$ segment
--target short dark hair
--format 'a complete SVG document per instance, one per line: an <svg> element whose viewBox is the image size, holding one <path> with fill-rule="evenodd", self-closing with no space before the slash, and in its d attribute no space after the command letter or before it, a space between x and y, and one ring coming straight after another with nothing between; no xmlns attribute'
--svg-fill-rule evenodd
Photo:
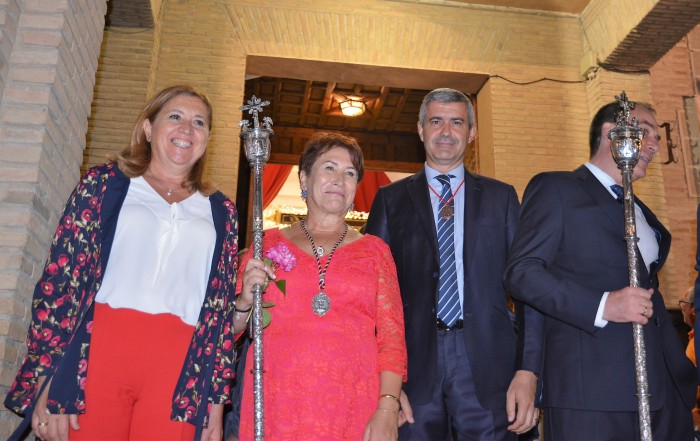
<svg viewBox="0 0 700 441"><path fill-rule="evenodd" d="M428 105L433 102L444 103L464 102L467 106L468 112L468 120L469 128L474 127L474 109L468 96L462 92L451 88L439 88L433 90L426 95L423 100L419 112L419 123L422 127L424 124Z"/></svg>
<svg viewBox="0 0 700 441"><path fill-rule="evenodd" d="M593 158L597 153L603 138L602 127L605 122L615 123L617 116L620 111L620 104L616 101L607 104L600 108L591 121L589 132L589 138L590 158ZM646 103L634 102L629 102L636 107L642 107L648 109L652 114L656 114L652 106Z"/></svg>
<svg viewBox="0 0 700 441"><path fill-rule="evenodd" d="M361 149L356 139L336 132L317 132L307 142L299 159L299 174L303 171L308 175L311 174L312 168L317 159L323 154L335 147L339 147L348 151L353 165L357 171L358 183L362 178L364 173L363 154Z"/></svg>

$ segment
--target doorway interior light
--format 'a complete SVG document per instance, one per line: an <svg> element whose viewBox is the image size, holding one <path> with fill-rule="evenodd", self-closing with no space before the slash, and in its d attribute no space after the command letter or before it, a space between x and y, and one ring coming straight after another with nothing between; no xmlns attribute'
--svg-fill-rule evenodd
<svg viewBox="0 0 700 441"><path fill-rule="evenodd" d="M348 99L340 102L341 112L345 115L351 117L362 115L366 110L366 106L365 102L358 98L348 97Z"/></svg>

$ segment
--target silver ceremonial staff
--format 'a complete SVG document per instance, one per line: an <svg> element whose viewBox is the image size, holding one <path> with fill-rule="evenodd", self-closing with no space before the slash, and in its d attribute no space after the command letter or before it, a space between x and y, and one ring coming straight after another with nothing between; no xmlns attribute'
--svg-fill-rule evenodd
<svg viewBox="0 0 700 441"><path fill-rule="evenodd" d="M270 156L270 143L269 138L273 135L272 124L272 119L268 117L263 118L263 128L259 125L258 113L263 111L263 107L270 104L268 100L263 102L254 95L240 110L246 111L253 116L253 127L246 119L240 122L241 132L240 136L244 143L245 153L253 172L254 182L253 217L253 257L262 260L263 254L262 177L263 169ZM264 441L263 354L263 338L262 298L263 286L256 284L253 288L252 329L254 349L254 364L253 368L254 390L254 425L255 441Z"/></svg>
<svg viewBox="0 0 700 441"><path fill-rule="evenodd" d="M615 97L621 106L616 118L616 126L607 134L611 141L611 148L613 156L622 174L622 180L624 195L625 236L627 251L630 287L639 287L639 260L637 250L637 242L634 197L632 185L632 172L639 159L644 129L637 127L637 118L630 117L630 112L634 107L634 103L628 101L624 90L620 96ZM633 323L633 336L639 417L640 437L642 441L652 441L650 417L649 394L647 377L645 344L642 325L638 323Z"/></svg>

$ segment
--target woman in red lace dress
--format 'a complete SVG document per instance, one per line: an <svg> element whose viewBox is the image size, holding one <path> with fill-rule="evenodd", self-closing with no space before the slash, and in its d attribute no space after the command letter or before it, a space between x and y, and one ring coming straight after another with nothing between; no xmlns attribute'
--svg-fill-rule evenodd
<svg viewBox="0 0 700 441"><path fill-rule="evenodd" d="M346 224L345 216L351 208L357 186L363 174L362 152L354 139L334 133L319 133L308 142L299 162L301 192L308 208L308 217L286 229L265 231L263 243L264 254L274 263L269 266L247 254L240 268L245 268L239 284L235 328L239 333L244 329L252 300L252 286L269 278L287 283L284 294L275 283L269 283L264 295L264 302L274 302L275 306L268 309L272 318L264 333L264 397L265 435L274 440L396 440L399 414L399 395L406 372L406 354L402 308L395 267L388 246L379 238L361 234ZM249 373L253 363L253 355L251 351L247 357L241 411L240 441L251 440L254 432L253 379Z"/></svg>

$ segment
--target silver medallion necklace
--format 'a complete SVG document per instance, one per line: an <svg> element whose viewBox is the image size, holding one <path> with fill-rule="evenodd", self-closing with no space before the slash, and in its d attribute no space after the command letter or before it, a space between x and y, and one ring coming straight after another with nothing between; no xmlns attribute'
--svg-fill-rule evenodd
<svg viewBox="0 0 700 441"><path fill-rule="evenodd" d="M314 297L312 301L312 310L320 317L324 316L330 309L330 298L324 293L325 285L325 276L334 253L344 239L348 231L348 226L346 222L343 232L332 248L328 256L325 266L321 266L320 258L324 251L319 252L312 237L306 227L306 219L301 219L300 224L301 228L311 245L313 254L316 260L319 277L319 291Z"/></svg>

